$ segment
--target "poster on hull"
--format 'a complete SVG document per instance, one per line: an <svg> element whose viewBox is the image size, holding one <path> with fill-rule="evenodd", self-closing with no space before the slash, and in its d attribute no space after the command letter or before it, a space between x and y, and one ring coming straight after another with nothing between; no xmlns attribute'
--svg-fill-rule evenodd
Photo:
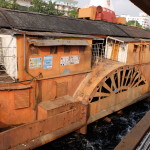
<svg viewBox="0 0 150 150"><path fill-rule="evenodd" d="M42 58L30 58L29 61L29 67L30 69L41 68L42 66Z"/></svg>
<svg viewBox="0 0 150 150"><path fill-rule="evenodd" d="M79 64L80 62L80 57L78 56L64 56L66 57L61 57L60 64L61 66L65 66L73 64Z"/></svg>
<svg viewBox="0 0 150 150"><path fill-rule="evenodd" d="M61 57L60 63L62 67L63 66L70 65L70 57L68 56L64 57Z"/></svg>
<svg viewBox="0 0 150 150"><path fill-rule="evenodd" d="M43 65L44 69L48 69L52 68L53 62L53 56L44 56L44 67Z"/></svg>
<svg viewBox="0 0 150 150"><path fill-rule="evenodd" d="M71 56L71 64L79 64L80 60L80 57L78 56Z"/></svg>

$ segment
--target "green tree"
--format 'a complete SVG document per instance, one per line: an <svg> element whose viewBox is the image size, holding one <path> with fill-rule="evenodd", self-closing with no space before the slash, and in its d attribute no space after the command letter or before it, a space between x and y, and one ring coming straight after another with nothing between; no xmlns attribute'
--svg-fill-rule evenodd
<svg viewBox="0 0 150 150"><path fill-rule="evenodd" d="M55 6L56 4L51 1L48 2L48 3L42 0L32 0L32 5L29 9L29 11L37 12L42 13L53 15L64 15L64 13L62 13L56 9L55 10Z"/></svg>
<svg viewBox="0 0 150 150"><path fill-rule="evenodd" d="M9 1L7 0L0 0L0 7L5 8L7 8L8 4L9 6Z"/></svg>
<svg viewBox="0 0 150 150"><path fill-rule="evenodd" d="M130 26L136 26L141 28L142 27L139 23L138 21L132 20L130 22L129 20L126 24Z"/></svg>
<svg viewBox="0 0 150 150"><path fill-rule="evenodd" d="M145 30L150 31L150 28L145 28Z"/></svg>
<svg viewBox="0 0 150 150"><path fill-rule="evenodd" d="M0 0L0 7L10 9L19 10L19 5L17 4L17 0Z"/></svg>
<svg viewBox="0 0 150 150"><path fill-rule="evenodd" d="M48 14L53 15L62 15L60 16L64 15L64 13L59 11L56 8L55 10L55 6L56 4L51 1L48 2L48 3L43 0L32 0L32 6L28 8L26 7L21 6L17 4L17 0L0 0L0 7L9 9L18 10L24 10L28 11L27 10L32 12L36 12Z"/></svg>
<svg viewBox="0 0 150 150"><path fill-rule="evenodd" d="M29 11L43 13L44 11L44 9L45 5L44 7L45 4L43 0L32 0L32 5L29 9Z"/></svg>
<svg viewBox="0 0 150 150"><path fill-rule="evenodd" d="M19 10L19 5L17 4L17 0L10 0L9 4L8 4L7 8L15 10Z"/></svg>
<svg viewBox="0 0 150 150"><path fill-rule="evenodd" d="M68 12L70 18L71 17L77 18L78 17L78 13L77 10L72 10Z"/></svg>

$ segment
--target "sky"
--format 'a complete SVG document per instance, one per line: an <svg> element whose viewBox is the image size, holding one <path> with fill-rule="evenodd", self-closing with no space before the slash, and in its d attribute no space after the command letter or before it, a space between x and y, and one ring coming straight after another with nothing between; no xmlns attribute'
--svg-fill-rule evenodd
<svg viewBox="0 0 150 150"><path fill-rule="evenodd" d="M116 15L126 15L135 16L139 16L139 13L143 11L141 10L131 2L128 0L112 0L113 5L116 13ZM76 0L80 3L78 3L78 7L82 8L83 7L87 6L89 4L90 0Z"/></svg>

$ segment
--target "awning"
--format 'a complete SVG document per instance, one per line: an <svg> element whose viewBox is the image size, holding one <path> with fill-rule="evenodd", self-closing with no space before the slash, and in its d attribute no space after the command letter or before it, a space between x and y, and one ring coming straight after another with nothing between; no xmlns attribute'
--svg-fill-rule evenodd
<svg viewBox="0 0 150 150"><path fill-rule="evenodd" d="M143 42L150 42L150 39L140 39L142 43Z"/></svg>
<svg viewBox="0 0 150 150"><path fill-rule="evenodd" d="M111 39L117 41L124 43L127 42L125 43L136 42L141 42L140 39L135 38L131 38L121 37L112 37L108 36L107 39Z"/></svg>
<svg viewBox="0 0 150 150"><path fill-rule="evenodd" d="M70 40L56 39L52 40L54 39L41 40L43 39L29 39L29 43L34 45L37 46L60 46L64 45L73 46L87 46L90 44L85 40Z"/></svg>

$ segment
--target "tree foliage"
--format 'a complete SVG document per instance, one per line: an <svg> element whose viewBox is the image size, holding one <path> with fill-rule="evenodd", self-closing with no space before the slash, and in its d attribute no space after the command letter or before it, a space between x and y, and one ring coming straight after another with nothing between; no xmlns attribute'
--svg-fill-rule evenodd
<svg viewBox="0 0 150 150"><path fill-rule="evenodd" d="M10 9L16 9L14 10L19 9L19 6L16 1L18 0L0 0L0 7Z"/></svg>
<svg viewBox="0 0 150 150"><path fill-rule="evenodd" d="M77 18L78 17L78 13L77 10L72 10L68 12L70 18L71 17Z"/></svg>
<svg viewBox="0 0 150 150"><path fill-rule="evenodd" d="M17 0L0 0L0 7L9 9L18 10L27 10L32 12L36 12L48 14L53 15L64 15L64 13L59 11L56 8L55 10L55 6L56 4L51 1L47 2L46 2L43 0L32 0L32 6L29 7L29 8L21 6L17 4Z"/></svg>
<svg viewBox="0 0 150 150"><path fill-rule="evenodd" d="M5 8L7 7L8 3L8 1L6 0L1 0L0 3L0 7Z"/></svg>
<svg viewBox="0 0 150 150"><path fill-rule="evenodd" d="M136 26L141 28L142 27L139 23L138 21L132 20L130 22L129 20L126 24L130 26Z"/></svg>
<svg viewBox="0 0 150 150"><path fill-rule="evenodd" d="M145 28L145 30L150 31L150 28L146 27L148 28Z"/></svg>

